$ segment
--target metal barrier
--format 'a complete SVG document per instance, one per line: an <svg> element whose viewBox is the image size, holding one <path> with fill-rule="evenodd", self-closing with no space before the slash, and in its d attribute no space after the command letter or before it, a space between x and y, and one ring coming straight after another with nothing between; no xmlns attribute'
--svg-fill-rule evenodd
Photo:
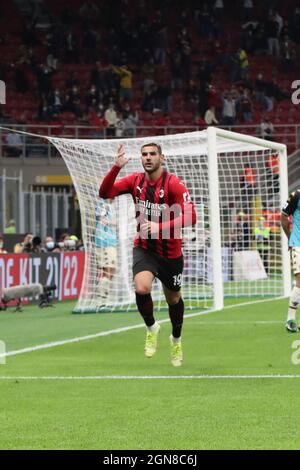
<svg viewBox="0 0 300 470"><path fill-rule="evenodd" d="M81 138L92 139L113 138L107 135L107 130L96 127L80 125L65 125L61 126L55 125L50 126L46 125L21 125L1 124L5 127L41 135L41 139L36 137L19 134L20 138L20 143L18 147L18 152L12 153L6 142L6 136L9 132L0 129L0 163L8 159L19 158L25 165L29 158L39 158L43 161L48 163L54 159L60 158L60 155L47 139L43 139L43 136L52 136L79 139ZM144 137L158 135L162 135L200 130L205 128L194 125L184 126L166 125L168 126L137 126L131 136L140 137ZM284 143L288 146L290 152L292 152L300 146L300 125L274 125L273 139L277 142ZM238 132L252 135L257 137L261 137L261 132L258 125L239 125L223 128ZM125 135L117 137L129 137Z"/></svg>
<svg viewBox="0 0 300 470"><path fill-rule="evenodd" d="M8 226L14 226L17 233L31 232L35 234L39 234L42 238L48 235L55 236L55 228L64 228L69 226L69 212L71 207L70 198L72 197L65 189L59 192L51 191L33 191L32 189L28 191L23 191L23 175L21 170L16 176L7 176L5 168L0 175L0 232L7 231Z"/></svg>

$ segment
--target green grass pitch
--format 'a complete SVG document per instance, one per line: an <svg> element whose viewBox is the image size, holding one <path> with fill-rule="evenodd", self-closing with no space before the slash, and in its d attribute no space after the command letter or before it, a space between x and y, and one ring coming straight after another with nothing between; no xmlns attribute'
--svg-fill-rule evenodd
<svg viewBox="0 0 300 470"><path fill-rule="evenodd" d="M8 357L6 365L0 365L0 449L128 449L165 450L182 449L300 449L300 366L292 364L293 342L300 339L300 334L290 335L284 329L287 300L277 300L235 307L228 307L220 312L185 319L183 336L184 366L174 369L169 362L169 345L170 323L162 324L158 351L154 358L148 359L143 356L144 328L138 328L92 339ZM36 307L26 307L22 313L0 313L0 340L6 342L7 352L139 324L141 320L136 312L88 315L71 315L73 303L58 303L55 309L40 310ZM292 378L266 378L272 375L299 376ZM193 376L194 378L169 378L173 376ZM167 318L166 312L158 315L158 319ZM49 381L40 377L53 377ZM32 378L23 381L23 376ZM252 376L246 379L237 376Z"/></svg>

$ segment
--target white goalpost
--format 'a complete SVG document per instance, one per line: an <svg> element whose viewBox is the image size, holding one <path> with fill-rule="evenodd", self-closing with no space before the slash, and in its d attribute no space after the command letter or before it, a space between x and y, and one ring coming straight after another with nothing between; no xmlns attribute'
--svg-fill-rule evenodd
<svg viewBox="0 0 300 470"><path fill-rule="evenodd" d="M290 265L287 241L280 227L278 215L288 196L287 153L285 145L211 127L204 131L154 137L111 140L48 138L61 154L70 172L79 199L86 256L83 286L74 312L95 312L101 310L124 310L132 308L135 299L131 272L133 240L136 228L134 206L130 195L120 196L110 203L100 199L98 194L100 183L114 163L118 144L123 143L127 155L132 157L127 165L120 171L119 178L134 172L143 172L140 159L140 149L142 145L153 141L161 145L163 153L166 157L165 168L184 181L196 206L198 217L196 226L183 229L183 251L185 262L182 291L187 309L212 308L217 310L223 308L225 298L289 296L291 283ZM116 268L109 279L103 276L98 240L103 226L109 226L116 256ZM165 308L160 282L155 281L153 296L156 308Z"/></svg>

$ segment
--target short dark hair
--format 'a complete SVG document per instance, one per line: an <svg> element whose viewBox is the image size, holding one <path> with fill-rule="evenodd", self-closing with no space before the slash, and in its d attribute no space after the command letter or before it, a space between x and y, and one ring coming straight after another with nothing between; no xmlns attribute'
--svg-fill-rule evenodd
<svg viewBox="0 0 300 470"><path fill-rule="evenodd" d="M152 146L156 147L160 155L162 155L162 149L160 145L156 143L148 143L143 145L142 144L141 150L141 152L143 148L147 146L148 148L148 146Z"/></svg>

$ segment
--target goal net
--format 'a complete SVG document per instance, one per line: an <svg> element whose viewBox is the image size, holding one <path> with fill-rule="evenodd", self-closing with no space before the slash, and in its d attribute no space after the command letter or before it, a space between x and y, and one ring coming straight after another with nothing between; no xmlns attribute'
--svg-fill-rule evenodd
<svg viewBox="0 0 300 470"><path fill-rule="evenodd" d="M176 175L186 184L197 211L197 222L195 226L182 229L183 251L185 259L182 290L186 308L222 308L224 297L255 297L280 296L286 294L290 280L287 247L280 228L279 211L287 197L287 167L285 146L222 130L212 128L205 131L154 137L110 140L49 138L59 151L69 170L77 193L81 213L83 238L85 246L85 268L81 293L74 312L90 312L132 309L135 299L132 275L132 249L136 226L134 204L130 195L122 195L111 201L99 199L99 185L114 163L118 146L123 143L127 155L131 157L128 164L120 171L119 178L134 172L143 172L140 156L141 146L153 141L160 145L165 156L165 170ZM154 280L153 297L157 309L165 307L161 283Z"/></svg>

